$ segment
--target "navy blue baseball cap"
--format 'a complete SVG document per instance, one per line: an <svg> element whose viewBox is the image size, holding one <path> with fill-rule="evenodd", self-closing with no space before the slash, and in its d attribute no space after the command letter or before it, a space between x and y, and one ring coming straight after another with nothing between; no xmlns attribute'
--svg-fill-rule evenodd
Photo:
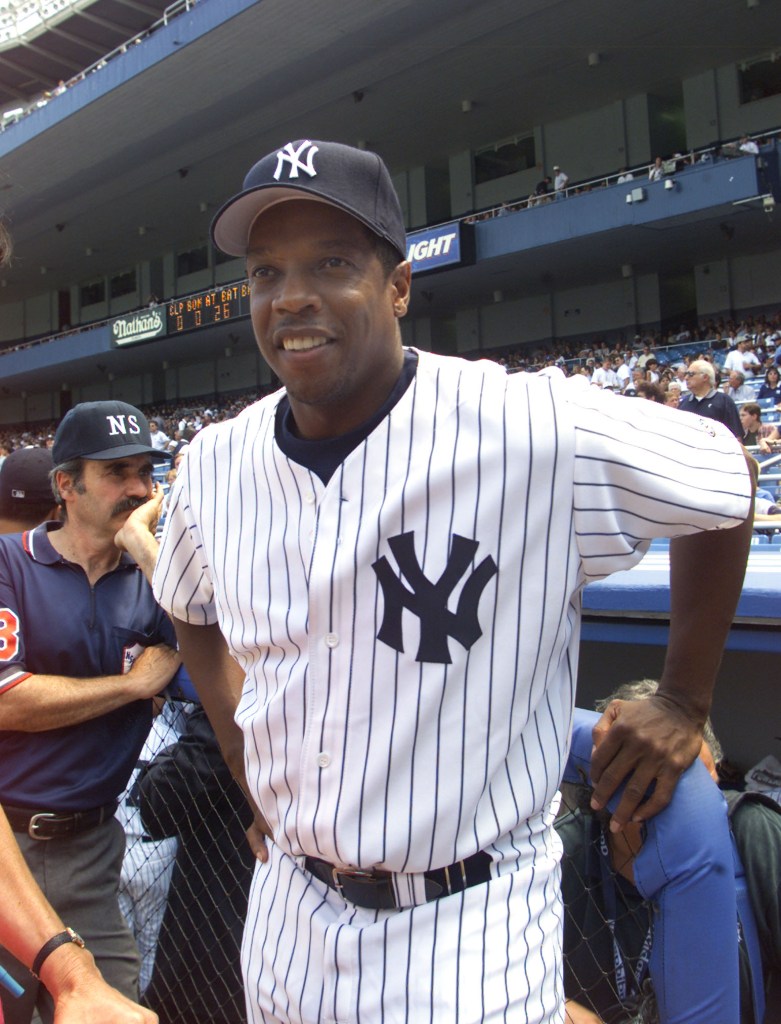
<svg viewBox="0 0 781 1024"><path fill-rule="evenodd" d="M138 455L147 455L154 461L169 461L169 454L152 447L150 431L146 417L140 410L124 402L110 400L77 404L67 413L56 430L52 452L55 467L76 458L99 460L118 459Z"/></svg>
<svg viewBox="0 0 781 1024"><path fill-rule="evenodd" d="M5 458L0 469L0 510L3 514L12 515L28 506L55 505L50 482L50 473L53 467L53 460L50 450L38 447L29 447L16 450Z"/></svg>
<svg viewBox="0 0 781 1024"><path fill-rule="evenodd" d="M245 177L242 190L221 207L212 223L211 232L214 245L229 256L246 256L250 232L258 216L273 205L295 199L310 199L337 207L360 221L376 235L390 243L400 255L400 259L406 259L406 236L400 204L385 164L377 154L337 143L304 139L291 142L267 155L254 165Z"/></svg>

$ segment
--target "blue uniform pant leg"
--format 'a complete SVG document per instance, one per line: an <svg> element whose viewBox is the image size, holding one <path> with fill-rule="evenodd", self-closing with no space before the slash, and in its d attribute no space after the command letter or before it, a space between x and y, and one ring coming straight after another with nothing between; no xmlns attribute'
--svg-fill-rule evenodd
<svg viewBox="0 0 781 1024"><path fill-rule="evenodd" d="M139 957L136 945L119 908L117 894L125 844L125 833L118 821L112 820L72 837L42 841L17 833L16 837L30 870L49 901L65 923L82 935L106 981L132 1000L138 998ZM3 991L0 995L6 1024L29 1024L36 1002L44 1024L49 1024L53 1019L51 998L23 965L4 950L0 950L0 962L25 989L25 996L18 1000Z"/></svg>

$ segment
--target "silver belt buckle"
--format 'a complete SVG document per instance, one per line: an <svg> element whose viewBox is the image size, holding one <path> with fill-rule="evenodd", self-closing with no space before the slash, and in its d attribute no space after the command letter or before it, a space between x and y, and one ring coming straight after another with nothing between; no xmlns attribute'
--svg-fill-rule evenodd
<svg viewBox="0 0 781 1024"><path fill-rule="evenodd" d="M332 870L332 877L335 889L344 899L343 887L339 877L342 876L360 881L365 880L374 880L378 876L372 871L368 871L357 869L337 869L335 866Z"/></svg>
<svg viewBox="0 0 781 1024"><path fill-rule="evenodd" d="M40 819L55 819L57 815L50 812L40 812L31 816L28 826L28 834L30 838L39 841L48 841L54 837L48 836L38 835L36 830Z"/></svg>

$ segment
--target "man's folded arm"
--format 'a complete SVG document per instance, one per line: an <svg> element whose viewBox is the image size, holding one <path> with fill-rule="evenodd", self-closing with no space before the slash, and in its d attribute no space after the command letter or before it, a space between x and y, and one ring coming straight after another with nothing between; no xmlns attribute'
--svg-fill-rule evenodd
<svg viewBox="0 0 781 1024"><path fill-rule="evenodd" d="M177 671L181 659L173 648L165 644L157 644L143 650L127 673L87 678L42 674L28 674L21 665L7 668L0 680L0 729L24 732L38 732L78 724L108 713L136 700L151 698L162 691ZM3 690L2 678L9 679L9 686Z"/></svg>

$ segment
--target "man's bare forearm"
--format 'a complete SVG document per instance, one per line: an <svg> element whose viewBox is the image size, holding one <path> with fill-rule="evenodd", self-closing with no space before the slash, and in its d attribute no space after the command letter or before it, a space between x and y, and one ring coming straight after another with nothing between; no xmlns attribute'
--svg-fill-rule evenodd
<svg viewBox="0 0 781 1024"><path fill-rule="evenodd" d="M82 723L108 713L136 700L151 698L163 690L179 667L180 657L176 651L163 643L144 650L128 673L108 676L81 678L41 674L30 675L0 696L0 729L24 732L40 732Z"/></svg>
<svg viewBox="0 0 781 1024"><path fill-rule="evenodd" d="M244 786L243 737L241 731L234 721L234 715L242 692L244 673L230 653L226 643L217 625L195 626L174 617L174 624L182 658L217 737L223 756L234 777Z"/></svg>
<svg viewBox="0 0 781 1024"><path fill-rule="evenodd" d="M701 748L703 726L710 710L714 686L725 643L741 593L753 524L753 500L745 521L733 528L673 539L670 546L670 632L664 667L657 693L646 701L630 702L612 701L594 729L595 750L592 757L593 807L604 807L622 781L629 779L610 826L618 830L631 820L646 820L668 804L680 775L692 762ZM644 798L653 783L655 788L649 799Z"/></svg>
<svg viewBox="0 0 781 1024"><path fill-rule="evenodd" d="M64 1024L155 1024L158 1016L134 1004L104 983L90 952L68 942L48 956L41 970L41 978L56 1002L56 1022ZM29 968L44 944L64 930L64 925L41 891L27 867L4 814L0 808L0 862L4 866L0 876L0 944Z"/></svg>
<svg viewBox="0 0 781 1024"><path fill-rule="evenodd" d="M235 714L243 687L244 673L229 651L226 643L217 625L195 626L174 618L174 624L182 656L217 738L225 762L244 793L255 817L255 821L246 834L254 855L264 862L268 856L264 837L271 834L267 823L263 818L247 785L244 767L244 746L242 732L235 722Z"/></svg>
<svg viewBox="0 0 781 1024"><path fill-rule="evenodd" d="M670 628L668 646L658 692L674 701L702 726L709 712L713 690L724 647L742 590L753 525L753 501L745 522L731 529L711 531L674 539L670 545Z"/></svg>
<svg viewBox="0 0 781 1024"><path fill-rule="evenodd" d="M4 813L0 808L0 861L4 867L0 874L0 944L26 965L32 965L34 958L44 943L63 928L62 923L35 882L22 856Z"/></svg>

